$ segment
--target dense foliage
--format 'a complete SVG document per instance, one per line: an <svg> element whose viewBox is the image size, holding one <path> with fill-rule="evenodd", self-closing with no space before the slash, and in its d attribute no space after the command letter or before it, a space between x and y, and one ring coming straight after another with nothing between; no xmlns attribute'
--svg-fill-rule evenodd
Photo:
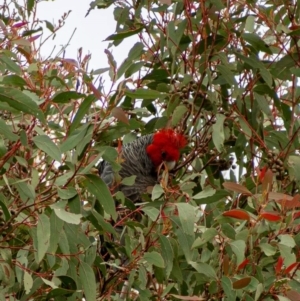
<svg viewBox="0 0 300 301"><path fill-rule="evenodd" d="M295 301L300 299L300 198L299 193L300 171L299 140L300 91L299 87L300 65L300 2L283 0L255 1L188 0L128 1L95 0L87 8L87 15L114 5L115 31L106 40L111 42L106 52L108 64L89 71L87 67L90 57L79 52L77 60L59 57L43 59L40 54L45 41L56 33L68 19L66 13L57 25L37 19L35 0L26 0L23 5L18 1L0 4L0 208L0 300L101 300L119 300L127 295L127 300L196 300ZM96 166L101 158L110 161L116 171L121 167L118 152L121 140L125 143L164 127L171 127L185 134L189 142L174 173L163 172L160 183L145 197L142 204L131 204L120 192L113 196L97 174ZM113 47L121 47L128 36L136 36L136 42L121 65L117 65L112 53ZM110 81L101 86L99 75L109 73ZM128 177L122 183L130 185L133 179Z"/></svg>

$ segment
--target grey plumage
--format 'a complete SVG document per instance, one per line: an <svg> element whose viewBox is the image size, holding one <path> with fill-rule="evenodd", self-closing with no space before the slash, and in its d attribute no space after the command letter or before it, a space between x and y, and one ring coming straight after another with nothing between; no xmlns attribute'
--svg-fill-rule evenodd
<svg viewBox="0 0 300 301"><path fill-rule="evenodd" d="M122 191L126 197L135 202L139 200L140 194L146 192L147 188L153 186L157 183L157 176L155 168L146 151L147 146L151 144L153 139L153 134L149 135L145 135L130 143L123 145L120 156L122 161L121 164L121 170L118 172L121 179L134 175L136 176L135 183L131 186L122 185L122 184L117 185L116 180L116 175L112 168L111 164L106 161L102 161L99 167L99 173L103 181L111 188L116 186L115 191Z"/></svg>

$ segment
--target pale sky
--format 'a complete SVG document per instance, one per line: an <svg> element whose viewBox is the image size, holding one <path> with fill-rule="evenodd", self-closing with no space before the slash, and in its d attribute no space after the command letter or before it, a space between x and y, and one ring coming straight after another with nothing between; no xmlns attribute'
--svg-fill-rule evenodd
<svg viewBox="0 0 300 301"><path fill-rule="evenodd" d="M75 33L65 54L65 58L77 59L77 50L82 46L84 54L92 53L92 58L89 65L90 69L96 69L108 67L107 58L103 50L108 47L108 42L104 42L104 39L115 32L115 22L113 14L113 6L107 9L93 9L86 18L85 16L89 8L89 4L92 0L56 0L54 1L46 1L40 2L37 6L37 15L40 20L47 20L57 25L60 17L66 12L71 11L65 25L58 33L54 40L49 40L42 50L43 58L51 53L54 45L57 46L53 54L57 54L61 47L67 43L76 27ZM110 48L119 66L127 56L128 52L138 38L131 37L122 42L117 48ZM45 33L50 32L46 28Z"/></svg>

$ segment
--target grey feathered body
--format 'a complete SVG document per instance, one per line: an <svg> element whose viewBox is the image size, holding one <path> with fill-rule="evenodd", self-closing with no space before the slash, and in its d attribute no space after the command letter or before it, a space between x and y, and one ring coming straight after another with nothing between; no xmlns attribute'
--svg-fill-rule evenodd
<svg viewBox="0 0 300 301"><path fill-rule="evenodd" d="M146 150L147 146L151 144L153 139L153 134L149 135L145 135L130 143L123 145L121 152L121 161L122 159L121 168L119 174L122 179L134 175L136 176L135 183L131 186L122 185L122 184L117 185L115 181L116 176L110 164L106 161L102 161L99 168L99 172L102 179L110 188L116 186L115 191L122 191L126 197L134 202L138 200L141 194L146 192L148 186L154 186L157 182L157 176L154 165L147 154Z"/></svg>

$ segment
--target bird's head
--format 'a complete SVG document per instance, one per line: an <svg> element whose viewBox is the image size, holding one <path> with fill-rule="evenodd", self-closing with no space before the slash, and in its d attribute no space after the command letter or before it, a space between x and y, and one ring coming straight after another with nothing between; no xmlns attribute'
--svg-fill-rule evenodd
<svg viewBox="0 0 300 301"><path fill-rule="evenodd" d="M171 129L163 129L154 134L152 144L148 145L146 150L148 155L152 161L156 169L163 162L165 162L169 170L175 167L176 162L179 160L180 154L180 150L187 144L187 140L183 135L178 133Z"/></svg>

